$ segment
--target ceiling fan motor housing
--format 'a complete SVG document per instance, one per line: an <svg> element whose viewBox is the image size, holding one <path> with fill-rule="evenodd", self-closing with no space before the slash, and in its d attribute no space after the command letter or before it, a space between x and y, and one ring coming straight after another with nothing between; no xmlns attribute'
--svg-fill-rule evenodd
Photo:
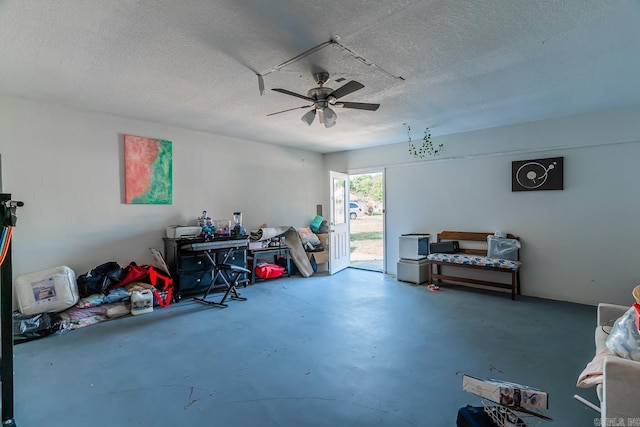
<svg viewBox="0 0 640 427"><path fill-rule="evenodd" d="M313 75L314 79L319 86L323 86L329 79L331 75L327 72L320 72L318 73L314 73Z"/></svg>
<svg viewBox="0 0 640 427"><path fill-rule="evenodd" d="M335 91L331 88L325 87L316 87L318 88L313 88L308 91L308 97L313 99L316 105L316 108L324 108L328 106L329 100L329 95Z"/></svg>

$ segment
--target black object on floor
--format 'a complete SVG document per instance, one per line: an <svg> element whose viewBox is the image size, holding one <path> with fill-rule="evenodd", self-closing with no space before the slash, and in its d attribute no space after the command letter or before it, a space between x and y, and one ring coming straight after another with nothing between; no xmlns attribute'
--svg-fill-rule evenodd
<svg viewBox="0 0 640 427"><path fill-rule="evenodd" d="M487 413L485 412L483 407L476 407L469 405L459 409L457 414L456 427L498 427Z"/></svg>

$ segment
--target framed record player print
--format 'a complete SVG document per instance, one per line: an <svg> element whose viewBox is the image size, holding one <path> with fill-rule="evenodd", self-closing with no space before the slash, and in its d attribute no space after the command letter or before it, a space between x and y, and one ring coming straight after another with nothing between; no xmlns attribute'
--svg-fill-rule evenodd
<svg viewBox="0 0 640 427"><path fill-rule="evenodd" d="M558 190L563 190L563 157L550 158L514 161L512 163L512 192L521 191Z"/></svg>

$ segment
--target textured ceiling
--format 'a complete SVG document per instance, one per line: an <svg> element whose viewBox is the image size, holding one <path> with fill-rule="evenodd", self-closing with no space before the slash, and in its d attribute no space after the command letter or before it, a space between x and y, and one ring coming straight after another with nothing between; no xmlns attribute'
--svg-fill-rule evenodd
<svg viewBox="0 0 640 427"><path fill-rule="evenodd" d="M405 121L420 139L423 127L430 127L434 136L625 106L640 104L640 2L636 0L423 0L313 0L55 0L5 0L0 3L0 92L72 107L172 125L195 130L323 152L330 152L406 141ZM323 70L332 73L328 86L336 89L351 79L361 82L366 87L344 97L343 101L380 103L376 112L337 108L337 125L328 129L315 122L309 127L299 119L307 110L301 109L267 117L269 113L305 105L306 101L269 90L278 87L305 95L315 84L311 72ZM351 53L333 44L302 59L273 72L274 67L319 44L334 38ZM259 94L257 73L264 74L265 94Z"/></svg>

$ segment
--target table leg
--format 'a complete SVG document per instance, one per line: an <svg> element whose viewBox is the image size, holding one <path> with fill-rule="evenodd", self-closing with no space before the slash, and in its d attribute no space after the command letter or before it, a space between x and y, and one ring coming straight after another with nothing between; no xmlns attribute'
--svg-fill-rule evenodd
<svg viewBox="0 0 640 427"><path fill-rule="evenodd" d="M290 252L287 248L287 250L285 250L286 256L286 261L287 275L289 278L291 274L290 261Z"/></svg>
<svg viewBox="0 0 640 427"><path fill-rule="evenodd" d="M254 255L252 259L251 281L251 285L254 285L255 283L255 272L256 270L257 258L255 254Z"/></svg>

